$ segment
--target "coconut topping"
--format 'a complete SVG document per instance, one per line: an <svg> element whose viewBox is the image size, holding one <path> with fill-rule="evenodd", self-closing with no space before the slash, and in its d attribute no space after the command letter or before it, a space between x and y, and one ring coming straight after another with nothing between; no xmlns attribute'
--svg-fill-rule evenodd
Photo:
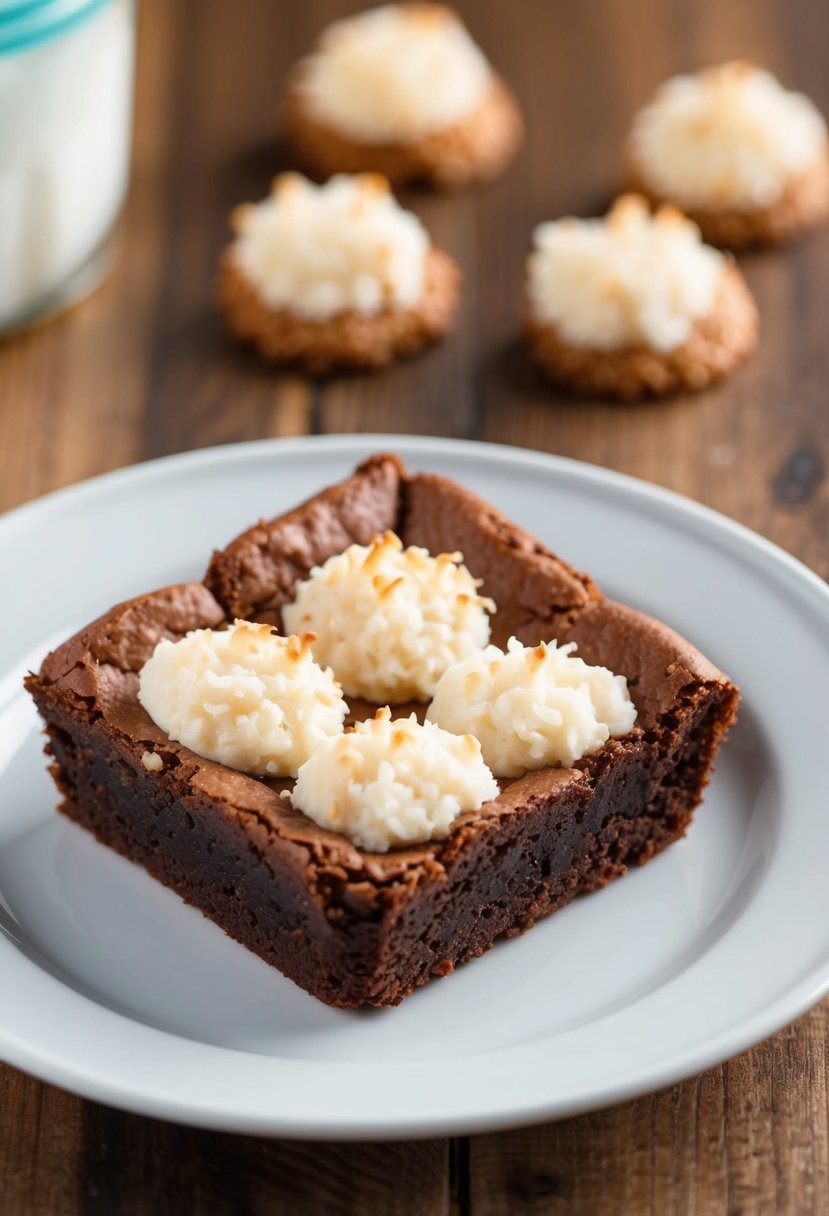
<svg viewBox="0 0 829 1216"><path fill-rule="evenodd" d="M491 82L491 68L453 10L436 4L413 3L384 6L332 24L324 33L314 54L301 62L298 78L303 100L316 117L351 139L367 143L408 143L451 126L469 115L484 97Z"/></svg>
<svg viewBox="0 0 829 1216"><path fill-rule="evenodd" d="M600 666L590 666L574 654L575 642L558 647L555 641L528 648L512 637L505 652L493 646L449 669L440 680L426 717L452 733L470 732L480 741L483 757L496 777L514 777L530 770L551 766L572 766L576 761L600 748L609 738L622 736L632 729L637 713L628 693L626 679Z"/></svg>
<svg viewBox="0 0 829 1216"><path fill-rule="evenodd" d="M663 353L676 348L689 338L695 322L711 312L721 274L727 263L723 255L702 242L697 226L667 204L652 215L644 200L632 194L619 198L605 219L565 219L540 225L534 232L534 251L528 259L528 293L533 318L556 326L563 338L571 344L605 351L644 345Z"/></svg>
<svg viewBox="0 0 829 1216"><path fill-rule="evenodd" d="M326 738L342 733L346 706L331 670L323 670L311 657L312 635L278 637L271 626L238 620L224 632L198 628L177 642L162 639L140 672L138 697L148 714L167 735L203 757L252 774L280 777L295 776L299 767Z"/></svg>
<svg viewBox="0 0 829 1216"><path fill-rule="evenodd" d="M451 734L428 722L421 726L415 717L392 720L388 707L378 710L375 718L358 724L354 730L324 741L301 767L291 796L292 804L319 825L348 836L358 847L374 852L446 838L458 814L479 809L484 802L497 798L500 788L482 759L480 743L472 736Z"/></svg>
<svg viewBox="0 0 829 1216"><path fill-rule="evenodd" d="M771 73L742 62L732 62L691 75L679 75L664 83L653 101L639 113L633 125L631 148L636 162L652 190L690 208L755 208L775 204L789 181L814 167L827 153L827 128L821 114L805 95L785 90Z"/></svg>
<svg viewBox="0 0 829 1216"><path fill-rule="evenodd" d="M270 309L286 309L311 321L322 322L347 311L373 316L384 310L413 308L422 297L425 261L431 243L427 232L416 215L400 207L390 192L388 181L377 174L337 175L319 187L297 173L285 173L275 179L270 196L260 203L237 206L230 219L236 235L230 251L236 264Z"/></svg>
<svg viewBox="0 0 829 1216"><path fill-rule="evenodd" d="M388 532L368 546L353 545L312 570L308 579L297 584L294 603L283 608L284 626L291 631L312 630L317 636L312 649L319 663L332 666L347 695L361 697L380 704L429 699L446 668L485 647L489 639L488 613L495 610L494 602L477 594L479 583L462 564L462 553L445 553L433 558L425 549L412 546L405 549L397 535Z"/></svg>

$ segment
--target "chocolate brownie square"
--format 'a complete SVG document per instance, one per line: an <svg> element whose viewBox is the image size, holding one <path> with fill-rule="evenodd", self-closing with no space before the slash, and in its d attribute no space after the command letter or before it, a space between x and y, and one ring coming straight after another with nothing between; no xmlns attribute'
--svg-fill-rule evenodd
<svg viewBox="0 0 829 1216"><path fill-rule="evenodd" d="M739 693L731 682L689 644L663 624L604 597L595 584L471 492L441 477L409 473L395 456L377 454L350 477L273 520L257 524L212 557L204 582L165 588L117 606L54 651L26 682L46 723L52 772L63 798L60 810L193 903L231 935L322 1001L341 1007L396 1005L416 987L489 949L498 937L522 932L582 892L593 891L682 836L702 795L724 733L735 718ZM457 549L498 607L492 621L493 641L502 646L513 633L528 646L543 640L576 641L582 658L625 675L639 715L632 731L568 768L548 768L500 782L500 797L458 818L447 840L381 854L360 851L346 837L318 827L293 807L286 795L293 783L250 776L203 758L171 740L151 720L137 700L138 673L159 640L241 617L281 625L281 610L312 566L387 529L434 553ZM365 718L375 707L352 701L351 717Z"/></svg>

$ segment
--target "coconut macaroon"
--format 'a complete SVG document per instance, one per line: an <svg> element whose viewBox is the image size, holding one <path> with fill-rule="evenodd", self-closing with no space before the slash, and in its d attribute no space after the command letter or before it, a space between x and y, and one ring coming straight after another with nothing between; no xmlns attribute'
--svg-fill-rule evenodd
<svg viewBox="0 0 829 1216"><path fill-rule="evenodd" d="M238 620L228 630L197 629L176 642L163 638L140 671L138 699L151 718L168 736L199 755L235 769L262 776L291 777L325 740L342 732L347 709L342 693L330 670L324 670L314 661L311 650L313 635L278 637L271 626ZM143 759L146 768L161 767L152 760Z"/></svg>
<svg viewBox="0 0 829 1216"><path fill-rule="evenodd" d="M504 170L522 140L522 119L514 97L451 9L430 2L383 6L334 23L322 34L313 53L298 63L289 80L285 104L285 121L290 140L309 169L319 175L367 170L383 173L395 184L421 179L444 189L492 180Z"/></svg>
<svg viewBox="0 0 829 1216"><path fill-rule="evenodd" d="M623 399L701 389L729 373L756 346L758 322L757 308L743 277L731 258L702 243L698 227L667 204L652 214L646 201L637 195L622 196L604 219L565 219L540 225L534 233L534 249L528 260L526 334L535 358L554 383L581 393Z"/></svg>
<svg viewBox="0 0 829 1216"><path fill-rule="evenodd" d="M393 720L387 706L340 737L324 741L300 769L291 797L292 804L321 826L346 835L358 847L375 852L447 838L455 819L463 812L478 810L484 803L498 797L500 787L482 759L480 743L470 735L457 736L431 723L419 724L414 714L407 718Z"/></svg>
<svg viewBox="0 0 829 1216"><path fill-rule="evenodd" d="M274 363L298 365L311 374L322 374L336 368L377 369L399 355L410 355L449 332L458 306L460 274L454 262L433 245L418 217L398 206L385 179L374 174L335 177L320 187L291 172L275 179L270 196L260 203L238 206L230 218L236 236L223 254L218 285L219 300L229 329L240 340L252 343L266 359Z"/></svg>
<svg viewBox="0 0 829 1216"><path fill-rule="evenodd" d="M388 532L368 546L354 545L311 570L308 579L297 583L294 602L281 609L286 630L314 632L313 652L318 662L332 667L347 696L363 698L375 704L394 704L413 700L428 701L445 669L488 645L490 631L488 614L496 609L493 601L478 594L479 583L462 564L462 553L446 553L433 557L425 549L413 546L406 548L395 534Z"/></svg>
<svg viewBox="0 0 829 1216"><path fill-rule="evenodd" d="M814 104L803 94L785 90L772 74L744 62L732 62L694 74L676 76L662 85L651 102L635 116L627 152L630 184L655 201L672 200L697 222L706 241L735 249L755 244L780 242L821 222L829 212L829 146L826 123Z"/></svg>
<svg viewBox="0 0 829 1216"><path fill-rule="evenodd" d="M637 714L624 677L599 666L590 666L574 654L575 642L558 647L555 641L528 648L512 637L505 652L494 646L450 668L439 682L426 717L454 734L470 732L480 741L483 758L496 777L515 777L532 770L553 766L572 766L577 760L599 749L609 738L627 734L633 727Z"/></svg>

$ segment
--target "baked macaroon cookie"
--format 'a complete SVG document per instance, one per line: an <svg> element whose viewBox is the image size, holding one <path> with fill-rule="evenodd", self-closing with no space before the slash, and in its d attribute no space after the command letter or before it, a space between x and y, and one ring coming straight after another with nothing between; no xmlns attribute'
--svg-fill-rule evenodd
<svg viewBox="0 0 829 1216"><path fill-rule="evenodd" d="M703 243L697 226L672 206L662 205L653 215L642 197L629 194L618 199L605 219L566 218L538 226L534 234L534 249L527 262L526 336L536 360L554 383L577 392L625 400L702 389L729 373L757 344L758 314L753 298L733 258Z"/></svg>
<svg viewBox="0 0 829 1216"><path fill-rule="evenodd" d="M400 207L390 192L387 180L377 175L337 176L319 186L292 172L275 178L270 195L260 203L239 205L230 218L236 236L222 255L217 294L228 328L237 339L253 344L268 362L296 365L310 374L323 374L336 369L377 369L444 336L451 327L458 306L460 273L452 259L432 245L427 231L415 214Z"/></svg>
<svg viewBox="0 0 829 1216"><path fill-rule="evenodd" d="M825 119L804 94L786 91L772 74L744 62L732 62L691 75L679 75L667 81L634 120L627 148L629 185L656 202L672 201L699 225L705 241L734 249L781 242L822 222L829 212L829 147Z"/></svg>
<svg viewBox="0 0 829 1216"><path fill-rule="evenodd" d="M299 61L288 80L284 116L288 136L308 170L322 177L339 172L375 171L384 174L394 185L417 180L442 188L456 188L493 179L502 173L522 140L523 126L519 107L510 89L493 69L454 11L441 5L428 3L389 4L334 23L324 31L311 55Z"/></svg>

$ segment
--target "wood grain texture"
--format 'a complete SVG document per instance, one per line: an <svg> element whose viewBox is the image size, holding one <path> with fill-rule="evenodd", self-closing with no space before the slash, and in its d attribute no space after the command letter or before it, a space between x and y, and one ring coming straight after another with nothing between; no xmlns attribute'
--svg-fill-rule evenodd
<svg viewBox="0 0 829 1216"><path fill-rule="evenodd" d="M394 1216L430 1216L448 1211L448 1145L444 1142L425 1142L414 1145L324 1145L248 1139L236 1136L204 1132L134 1117L87 1103L80 1161L78 1207L87 1216L157 1216L163 1212L175 1216L207 1212L223 1216L295 1216L299 1212L319 1216L358 1216L368 1209Z"/></svg>
<svg viewBox="0 0 829 1216"><path fill-rule="evenodd" d="M829 341L829 230L787 249L743 261L762 312L762 346L744 370L720 388L693 399L622 407L555 396L533 371L517 342L523 261L534 224L565 212L597 213L619 184L621 143L632 112L668 73L736 56L763 62L829 109L829 4L824 0L590 0L553 4L546 0L462 0L461 11L521 98L531 135L508 176L490 190L446 199L411 190L404 196L464 271L464 304L457 331L446 343L377 377L355 376L311 385L297 376L275 375L225 338L212 301L213 277L231 206L263 195L271 176L289 163L276 135L276 110L283 73L325 22L359 6L346 0L142 0L134 177L114 274L86 304L0 346L0 510L111 467L188 448L271 435L373 430L474 437L573 456L644 477L708 503L781 544L825 577L829 572ZM670 1090L619 1107L548 1126L452 1142L370 1146L293 1144L198 1132L108 1110L0 1066L0 1210L1 1216L103 1213L410 1213L496 1216L509 1213L734 1216L829 1212L829 1129L826 1086L829 1004L823 1003L791 1027L742 1056Z"/></svg>
<svg viewBox="0 0 829 1216"><path fill-rule="evenodd" d="M471 1212L478 1216L569 1213L575 1216L625 1216L637 1212L674 1216L728 1212L734 1216L775 1216L779 1213L821 1213L829 1210L827 1175L826 1080L825 1042L827 1016L824 1004L796 1025L730 1062L670 1090L599 1113L548 1126L474 1139L470 1149Z"/></svg>

